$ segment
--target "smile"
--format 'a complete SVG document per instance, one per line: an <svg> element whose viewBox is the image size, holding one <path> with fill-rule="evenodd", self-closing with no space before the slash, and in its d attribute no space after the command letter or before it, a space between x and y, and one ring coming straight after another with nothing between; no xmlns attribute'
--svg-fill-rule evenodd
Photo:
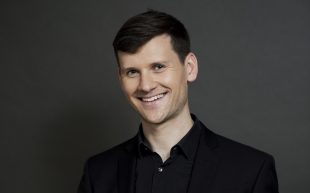
<svg viewBox="0 0 310 193"><path fill-rule="evenodd" d="M152 102L162 98L166 95L166 93L162 93L151 97L141 97L140 99L144 102Z"/></svg>

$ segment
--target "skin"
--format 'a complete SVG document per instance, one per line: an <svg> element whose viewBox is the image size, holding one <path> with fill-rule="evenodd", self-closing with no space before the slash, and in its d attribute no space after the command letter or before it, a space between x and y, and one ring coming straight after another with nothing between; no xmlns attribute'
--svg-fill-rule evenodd
<svg viewBox="0 0 310 193"><path fill-rule="evenodd" d="M141 119L144 134L153 151L158 153L164 162L169 157L171 147L180 141L181 138L189 131L193 124L190 114L188 102L188 82L192 82L196 79L198 72L198 66L196 56L190 52L182 63L177 54L173 49L171 43L170 35L164 34L155 37L140 48L134 54L122 52L118 52L119 66L119 78L121 87L125 95L129 102L138 113Z"/></svg>

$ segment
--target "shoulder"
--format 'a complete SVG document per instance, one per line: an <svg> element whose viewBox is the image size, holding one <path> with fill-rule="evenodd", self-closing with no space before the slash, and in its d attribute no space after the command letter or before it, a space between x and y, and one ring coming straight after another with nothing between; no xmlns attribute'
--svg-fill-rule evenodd
<svg viewBox="0 0 310 193"><path fill-rule="evenodd" d="M94 155L87 159L86 164L90 167L96 168L101 167L108 166L110 167L117 163L117 160L121 159L122 157L127 156L133 153L136 142L136 137L134 137L130 139L107 150L100 153Z"/></svg>
<svg viewBox="0 0 310 193"><path fill-rule="evenodd" d="M222 136L214 133L206 128L205 133L209 133L208 136L204 141L209 140L213 141L213 146L208 146L208 151L213 152L208 155L213 155L217 162L219 175L222 174L222 178L226 178L225 175L229 175L239 177L243 176L245 181L249 181L250 180L255 181L256 176L268 176L273 179L270 181L276 182L276 178L275 163L273 156L265 152L255 148Z"/></svg>
<svg viewBox="0 0 310 193"><path fill-rule="evenodd" d="M127 141L120 144L110 149L96 155L92 156L86 161L82 178L79 188L79 192L112 192L113 188L117 187L117 182L119 163L120 159L127 158L128 161L133 154L136 139L132 138Z"/></svg>
<svg viewBox="0 0 310 193"><path fill-rule="evenodd" d="M228 138L221 135L217 134L210 130L202 124L202 125L204 132L204 141L211 150L221 158L224 160L229 160L230 162L247 163L261 163L265 161L269 161L273 162L274 159L273 156L265 152L253 147Z"/></svg>
<svg viewBox="0 0 310 193"><path fill-rule="evenodd" d="M245 144L236 141L217 134L214 135L216 136L218 143L218 154L224 157L229 158L233 158L240 161L241 160L251 161L255 162L259 160L273 160L273 156L263 151Z"/></svg>
<svg viewBox="0 0 310 193"><path fill-rule="evenodd" d="M250 189L255 190L252 192L278 192L278 184L274 160L273 156L263 151L217 134L211 131L204 126L204 127L200 145L204 151L200 151L200 157L209 157L204 160L212 160L213 166L217 170L216 179L217 186L220 190L222 187L233 187L241 190L239 192L245 192ZM246 187L245 184L249 184Z"/></svg>

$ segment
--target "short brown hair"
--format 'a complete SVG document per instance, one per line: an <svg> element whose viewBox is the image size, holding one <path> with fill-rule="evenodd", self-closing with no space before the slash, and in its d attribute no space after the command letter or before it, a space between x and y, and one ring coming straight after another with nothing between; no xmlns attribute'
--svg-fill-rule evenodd
<svg viewBox="0 0 310 193"><path fill-rule="evenodd" d="M132 17L125 22L118 32L113 42L114 51L117 59L118 60L117 52L120 51L130 53L134 53L142 46L150 40L156 36L164 34L168 34L171 38L171 44L174 50L177 54L181 62L184 62L185 58L190 51L190 39L187 31L183 24L178 20L174 17L168 14L161 12L153 10L149 10L145 12Z"/></svg>

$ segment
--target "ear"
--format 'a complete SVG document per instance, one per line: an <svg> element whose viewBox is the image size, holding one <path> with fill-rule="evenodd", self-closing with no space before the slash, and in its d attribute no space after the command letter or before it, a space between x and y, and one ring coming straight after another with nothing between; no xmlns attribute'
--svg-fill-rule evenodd
<svg viewBox="0 0 310 193"><path fill-rule="evenodd" d="M187 76L187 81L190 82L194 82L192 81L196 80L198 73L198 62L196 57L194 53L191 52L186 56L184 65L185 65Z"/></svg>

